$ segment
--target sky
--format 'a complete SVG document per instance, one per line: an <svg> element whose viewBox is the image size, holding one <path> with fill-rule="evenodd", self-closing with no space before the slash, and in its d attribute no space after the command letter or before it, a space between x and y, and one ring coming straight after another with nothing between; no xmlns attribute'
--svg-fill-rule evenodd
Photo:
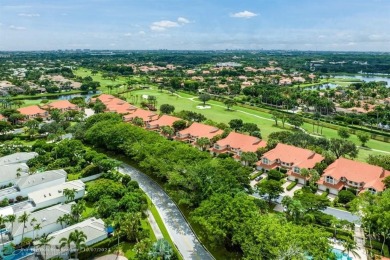
<svg viewBox="0 0 390 260"><path fill-rule="evenodd" d="M390 51L390 0L0 0L0 51L35 50L81 49L154 50L158 49L181 50L189 50L260 49L332 51Z"/></svg>

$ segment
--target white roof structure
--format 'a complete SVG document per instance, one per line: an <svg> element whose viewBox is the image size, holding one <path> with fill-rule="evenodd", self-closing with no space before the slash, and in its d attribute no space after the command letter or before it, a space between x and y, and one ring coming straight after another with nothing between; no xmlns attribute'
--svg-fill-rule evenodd
<svg viewBox="0 0 390 260"><path fill-rule="evenodd" d="M28 175L29 167L24 163L14 163L16 164L4 165L0 165L0 183L7 182L9 181L10 182L18 178L17 174L18 172L20 173L20 177Z"/></svg>
<svg viewBox="0 0 390 260"><path fill-rule="evenodd" d="M68 238L69 234L74 231L77 230L82 231L87 237L85 244L88 245L90 244L87 242L94 240L99 237L103 235L107 234L104 222L102 219L90 218L76 224L68 227L59 231L50 234L50 237L54 237L54 239L50 241L51 246L52 245L59 245L60 243L60 239L64 237Z"/></svg>
<svg viewBox="0 0 390 260"><path fill-rule="evenodd" d="M10 215L13 215L14 213L13 207L12 206L8 206L6 207L0 208L0 216L4 216L3 217Z"/></svg>
<svg viewBox="0 0 390 260"><path fill-rule="evenodd" d="M64 196L63 191L65 189L75 189L76 193L80 191L85 189L85 184L80 180L76 180L74 181L66 182L62 184L46 188L38 191L32 192L28 194L29 198L36 204L38 204L51 200L63 197Z"/></svg>
<svg viewBox="0 0 390 260"><path fill-rule="evenodd" d="M42 228L49 225L56 223L59 217L70 213L72 204L76 204L74 202L67 204L59 204L42 210L36 211L31 213L29 218L30 222L34 217L37 221L35 224L40 223ZM16 221L13 226L12 233L14 237L23 234L23 223L18 222ZM26 223L24 230L25 234L33 230L33 226L30 225L30 223ZM25 212L20 212L16 214L17 218ZM12 224L9 224L8 228L11 228Z"/></svg>
<svg viewBox="0 0 390 260"><path fill-rule="evenodd" d="M38 156L38 154L34 152L18 152L20 153L16 153L2 157L0 159L0 165L6 165L18 163L24 163L33 158L37 156Z"/></svg>
<svg viewBox="0 0 390 260"><path fill-rule="evenodd" d="M62 252L59 247L61 238L68 238L70 233L76 230L83 232L87 238L84 244L88 246L102 240L108 236L106 230L105 225L102 219L90 218L79 223L53 233L48 236L51 237L55 237L49 243L47 247L48 249L46 253L46 259L49 259L60 254L60 253L64 254L64 250L68 250L66 248L62 248ZM41 253L42 257L44 257L44 247L38 249L42 252ZM74 245L73 243L70 250L74 249Z"/></svg>
<svg viewBox="0 0 390 260"><path fill-rule="evenodd" d="M42 184L50 182L56 180L60 179L64 179L65 182L67 174L65 170L61 169L59 170L52 170L34 174L23 177L22 177L17 181L16 185L22 190L33 186Z"/></svg>

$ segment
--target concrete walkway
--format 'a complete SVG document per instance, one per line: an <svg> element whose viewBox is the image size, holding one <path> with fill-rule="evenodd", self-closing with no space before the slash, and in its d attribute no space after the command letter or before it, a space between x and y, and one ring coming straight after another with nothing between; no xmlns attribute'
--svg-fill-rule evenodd
<svg viewBox="0 0 390 260"><path fill-rule="evenodd" d="M133 167L123 163L118 172L129 175L133 180L137 181L140 187L150 198L159 213L172 240L183 257L185 259L210 260L215 258L204 248L192 230L180 211L170 197L164 192L160 186L149 177Z"/></svg>
<svg viewBox="0 0 390 260"><path fill-rule="evenodd" d="M148 220L154 233L157 240L162 239L163 237L163 235L153 215L151 211L149 210L147 210Z"/></svg>

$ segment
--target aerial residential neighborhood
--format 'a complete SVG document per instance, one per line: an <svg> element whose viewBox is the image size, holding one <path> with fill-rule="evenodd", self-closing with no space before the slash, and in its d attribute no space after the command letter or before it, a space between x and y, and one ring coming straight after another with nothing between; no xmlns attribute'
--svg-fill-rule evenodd
<svg viewBox="0 0 390 260"><path fill-rule="evenodd" d="M69 259L94 260L381 260L390 259L390 8L390 2L381 0L275 1L165 1L91 1L2 0L0 6L0 260L65 260Z"/></svg>

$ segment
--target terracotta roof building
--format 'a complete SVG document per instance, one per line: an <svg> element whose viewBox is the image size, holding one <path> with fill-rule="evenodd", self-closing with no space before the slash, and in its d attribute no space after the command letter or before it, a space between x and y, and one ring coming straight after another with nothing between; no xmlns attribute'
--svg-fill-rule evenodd
<svg viewBox="0 0 390 260"><path fill-rule="evenodd" d="M390 175L390 171L386 171L381 167L351 160L344 158L339 158L326 168L322 176L318 182L319 189L323 191L329 190L329 193L337 195L340 190L347 188L351 188L360 191L369 191L374 193L382 191L386 188L381 180Z"/></svg>
<svg viewBox="0 0 390 260"><path fill-rule="evenodd" d="M59 109L61 112L65 112L69 110L78 110L79 108L78 106L72 103L67 100L58 100L46 105L44 108L51 109Z"/></svg>
<svg viewBox="0 0 390 260"><path fill-rule="evenodd" d="M266 142L261 140L260 138L234 132L231 132L227 137L216 142L213 147L210 151L215 154L228 153L233 153L235 158L239 159L242 152L256 152L259 148L266 147Z"/></svg>
<svg viewBox="0 0 390 260"><path fill-rule="evenodd" d="M146 124L146 128L152 130L160 129L160 128L164 126L168 126L172 127L172 126L175 121L181 120L181 118L176 117L168 115L162 115L161 117L156 120L149 122Z"/></svg>
<svg viewBox="0 0 390 260"><path fill-rule="evenodd" d="M202 138L203 137L211 139L215 136L223 133L224 132L216 127L195 122L193 123L192 123L190 127L181 131L177 132L175 140L185 141L191 143L195 143L198 138Z"/></svg>
<svg viewBox="0 0 390 260"><path fill-rule="evenodd" d="M288 179L292 181L298 180L299 183L305 184L307 179L300 174L301 169L311 169L318 163L325 159L324 157L310 150L297 147L280 143L275 147L275 148L267 152L262 156L261 160L256 163L258 171L259 170L263 169L267 171L272 169L283 168L288 169Z"/></svg>
<svg viewBox="0 0 390 260"><path fill-rule="evenodd" d="M157 119L158 117L159 116L155 113L154 112L138 108L137 109L130 112L131 113L123 116L123 120L126 122L132 121L133 119L137 117L142 119L145 124L152 121Z"/></svg>
<svg viewBox="0 0 390 260"><path fill-rule="evenodd" d="M107 94L103 94L96 98L91 98L91 102L96 102L96 99L99 99L102 103L106 105L106 112L112 112L120 114L128 114L135 111L138 108L134 106L123 100Z"/></svg>
<svg viewBox="0 0 390 260"><path fill-rule="evenodd" d="M31 105L33 106L22 107L24 108L19 108L18 111L23 115L24 115L26 120L32 119L35 118L46 118L48 117L48 113L47 111L42 109L39 106L35 105Z"/></svg>

